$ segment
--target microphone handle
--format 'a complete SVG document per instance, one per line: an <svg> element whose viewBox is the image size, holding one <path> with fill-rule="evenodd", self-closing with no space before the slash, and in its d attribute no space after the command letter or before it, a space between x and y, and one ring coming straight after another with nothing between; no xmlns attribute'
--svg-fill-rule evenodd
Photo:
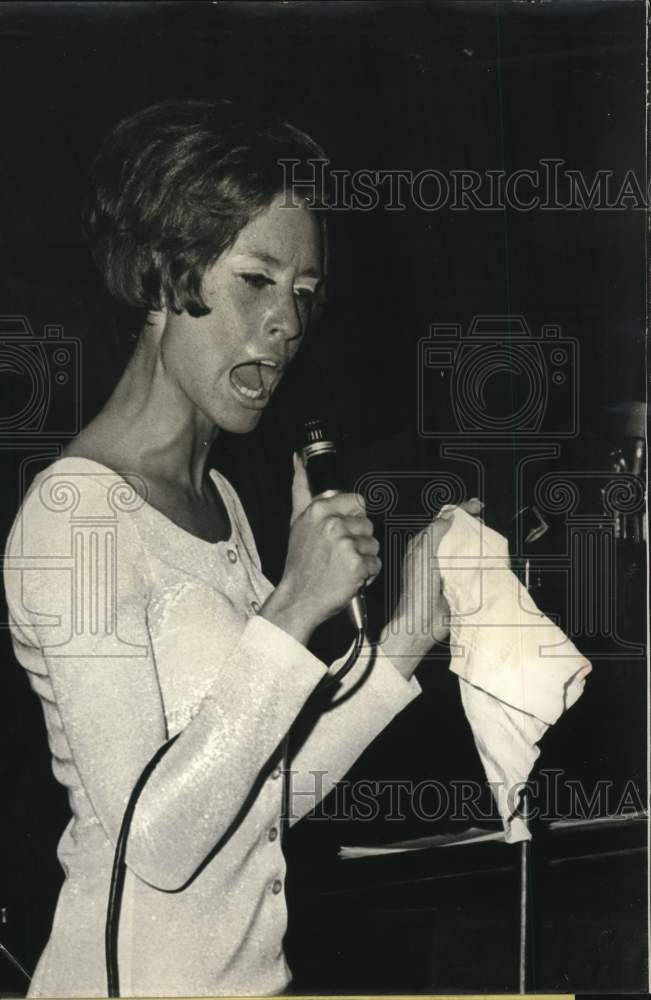
<svg viewBox="0 0 651 1000"><path fill-rule="evenodd" d="M359 592L352 598L347 608L348 613L354 627L360 632L365 632L367 616L366 613L366 604L363 592L363 587ZM338 495L341 491L334 489L328 489L318 494L314 499L326 499Z"/></svg>

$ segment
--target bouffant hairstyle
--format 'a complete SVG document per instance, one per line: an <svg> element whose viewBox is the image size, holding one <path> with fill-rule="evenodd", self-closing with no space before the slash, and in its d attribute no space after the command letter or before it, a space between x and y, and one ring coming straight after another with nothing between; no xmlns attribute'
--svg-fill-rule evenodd
<svg viewBox="0 0 651 1000"><path fill-rule="evenodd" d="M315 178L309 189L310 208L323 204L325 193L318 188L320 171L306 161L326 159L323 151L307 134L282 121L245 112L230 100L174 100L153 105L124 118L108 136L91 166L90 189L84 210L84 225L95 261L110 293L123 305L146 311L165 307L197 317L210 312L202 297L203 274L231 244L245 225L286 189L286 179L281 160L298 161L291 176Z"/></svg>

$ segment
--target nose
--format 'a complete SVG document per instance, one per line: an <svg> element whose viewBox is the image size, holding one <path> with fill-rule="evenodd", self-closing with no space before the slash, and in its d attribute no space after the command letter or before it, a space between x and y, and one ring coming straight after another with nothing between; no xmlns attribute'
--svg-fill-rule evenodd
<svg viewBox="0 0 651 1000"><path fill-rule="evenodd" d="M294 345L292 341L298 341L304 332L305 319L302 315L295 295L291 289L288 293L283 293L278 299L266 322L266 331L276 344L288 344L290 348L298 346L296 342Z"/></svg>

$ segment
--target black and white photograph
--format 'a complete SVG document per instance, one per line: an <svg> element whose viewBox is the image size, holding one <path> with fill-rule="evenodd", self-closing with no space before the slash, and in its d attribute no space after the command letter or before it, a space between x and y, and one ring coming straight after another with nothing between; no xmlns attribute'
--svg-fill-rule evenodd
<svg viewBox="0 0 651 1000"><path fill-rule="evenodd" d="M647 994L649 987L648 393L648 0L204 0L58 2L0 2L0 403L2 622L0 801L0 998Z"/></svg>

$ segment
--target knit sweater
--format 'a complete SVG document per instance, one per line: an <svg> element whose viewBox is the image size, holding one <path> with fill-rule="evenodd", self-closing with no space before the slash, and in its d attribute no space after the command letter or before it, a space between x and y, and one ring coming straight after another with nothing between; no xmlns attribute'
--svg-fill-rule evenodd
<svg viewBox="0 0 651 1000"><path fill-rule="evenodd" d="M121 475L89 459L63 457L35 478L16 519L8 542L5 581L15 653L42 705L55 778L67 788L72 816L57 848L65 876L48 941L32 982L29 996L107 996L104 929L111 865L123 812L136 779L157 748L175 733L180 735L147 782L136 809L126 853L127 871L121 913L118 954L122 996L270 995L282 991L291 979L282 946L286 925L282 834L287 825L309 812L344 774L367 745L421 690L414 678L408 683L387 658L367 646L293 759L287 760L287 732L329 668L287 633L257 614L273 588L262 572L251 530L235 491L217 471L210 473L230 516L230 538L211 544L185 531L143 499Z"/></svg>

